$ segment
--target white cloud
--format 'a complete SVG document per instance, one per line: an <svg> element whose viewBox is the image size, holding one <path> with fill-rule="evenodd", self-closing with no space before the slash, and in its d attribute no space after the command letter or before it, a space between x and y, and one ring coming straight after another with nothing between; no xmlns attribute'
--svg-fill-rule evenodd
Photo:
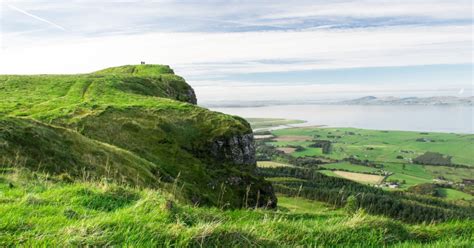
<svg viewBox="0 0 474 248"><path fill-rule="evenodd" d="M415 27L381 28L329 31L331 30L270 32L222 33L156 33L152 34L58 40L45 44L32 42L29 46L12 46L0 51L0 73L64 73L87 72L114 65L133 64L143 60L149 63L161 63L173 65L181 75L188 76L205 74L210 76L231 73L286 71L315 69L414 65L471 63L472 47L471 26L447 26L445 27ZM258 62L264 60L280 60L284 63L278 64ZM285 63L285 60L302 61L298 63Z"/></svg>
<svg viewBox="0 0 474 248"><path fill-rule="evenodd" d="M430 17L439 19L442 18L471 18L472 9L470 0L453 0L449 1L431 0L411 0L407 1L403 0L367 0L353 1L331 1L313 2L309 4L300 5L289 2L284 6L280 7L278 12L261 16L263 18L275 19L276 18L288 18L321 16L332 17L380 17L403 16L407 16Z"/></svg>

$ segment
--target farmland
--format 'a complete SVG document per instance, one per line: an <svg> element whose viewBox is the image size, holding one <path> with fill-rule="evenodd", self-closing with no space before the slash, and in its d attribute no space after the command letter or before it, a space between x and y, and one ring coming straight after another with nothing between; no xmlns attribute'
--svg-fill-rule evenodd
<svg viewBox="0 0 474 248"><path fill-rule="evenodd" d="M361 173L350 172L342 171L336 171L338 170L334 171L335 174L344 178L346 178L350 180L353 180L357 182L367 183L376 184L381 183L384 178L384 177L376 175L365 174Z"/></svg>
<svg viewBox="0 0 474 248"><path fill-rule="evenodd" d="M471 154L474 149L474 135L464 134L398 131L369 130L350 128L302 127L294 127L266 131L267 137L258 144L274 148L278 151L285 151L281 155L273 154L270 159L286 163L290 161L300 161L304 159L314 159L320 161L313 166L325 175L345 178L362 183L371 185L384 184L393 184L393 188L404 190L417 184L433 183L439 186L440 196L446 199L454 200L463 199L472 200L472 186L463 184L463 179L474 179L474 158ZM430 152L449 159L451 164L440 165L425 163L421 164L414 161L422 155ZM323 141L330 145L325 148L321 145Z"/></svg>

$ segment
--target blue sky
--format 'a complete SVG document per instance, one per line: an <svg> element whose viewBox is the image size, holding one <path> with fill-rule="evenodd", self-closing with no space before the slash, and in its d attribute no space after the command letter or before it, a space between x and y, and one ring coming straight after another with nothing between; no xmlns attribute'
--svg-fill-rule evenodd
<svg viewBox="0 0 474 248"><path fill-rule="evenodd" d="M2 0L0 10L0 73L82 73L122 64L134 64L143 60L149 63L169 64L192 84L203 101L241 99L244 94L249 100L272 99L314 99L332 97L346 97L370 94L387 95L472 95L472 20L472 2L463 0L441 0L386 1L382 0L294 1L64 1L18 1Z"/></svg>

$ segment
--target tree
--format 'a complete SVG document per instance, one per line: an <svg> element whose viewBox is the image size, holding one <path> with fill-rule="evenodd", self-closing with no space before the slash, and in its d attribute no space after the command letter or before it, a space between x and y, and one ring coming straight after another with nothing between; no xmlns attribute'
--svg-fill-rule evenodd
<svg viewBox="0 0 474 248"><path fill-rule="evenodd" d="M347 201L345 207L348 212L352 214L354 214L359 208L358 204L357 199L354 195L350 195L347 199Z"/></svg>

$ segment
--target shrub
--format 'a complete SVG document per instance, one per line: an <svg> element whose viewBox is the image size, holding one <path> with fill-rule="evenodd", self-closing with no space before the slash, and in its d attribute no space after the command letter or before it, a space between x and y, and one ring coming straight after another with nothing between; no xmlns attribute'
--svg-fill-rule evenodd
<svg viewBox="0 0 474 248"><path fill-rule="evenodd" d="M350 195L347 199L346 203L345 208L348 212L352 214L356 212L359 208L358 204L357 199L354 195Z"/></svg>
<svg viewBox="0 0 474 248"><path fill-rule="evenodd" d="M443 165L447 166L452 165L451 160L452 156L445 156L442 154L435 152L425 152L424 154L417 157L413 159L414 164L433 165Z"/></svg>

